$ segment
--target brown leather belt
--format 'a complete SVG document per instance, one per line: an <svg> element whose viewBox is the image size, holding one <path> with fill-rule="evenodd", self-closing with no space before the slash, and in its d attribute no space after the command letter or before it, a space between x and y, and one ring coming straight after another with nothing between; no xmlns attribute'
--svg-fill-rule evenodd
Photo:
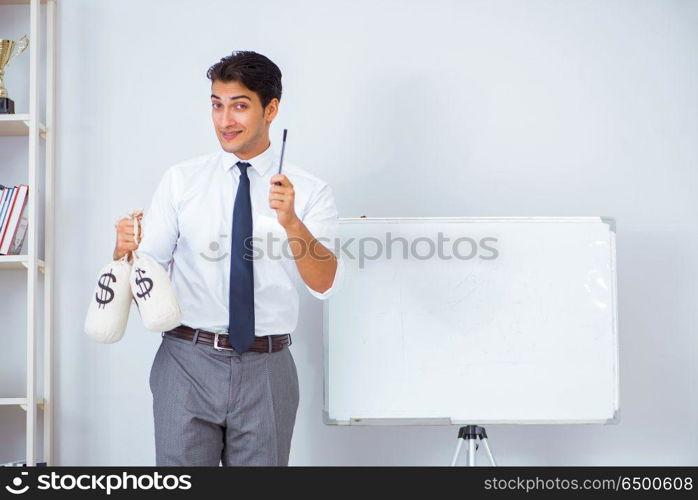
<svg viewBox="0 0 698 500"><path fill-rule="evenodd" d="M198 330L198 336L196 342L212 346L218 350L234 350L228 339L228 334L219 334L199 329L194 329L185 325L181 325L173 329L162 333L162 336L169 335L191 341L195 336ZM290 334L283 334L279 335L257 336L251 347L247 350L257 352L277 352L292 343Z"/></svg>

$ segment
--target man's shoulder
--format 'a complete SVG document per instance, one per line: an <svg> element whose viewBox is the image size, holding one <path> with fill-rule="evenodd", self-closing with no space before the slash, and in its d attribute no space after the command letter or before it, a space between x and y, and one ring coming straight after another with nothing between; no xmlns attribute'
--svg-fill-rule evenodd
<svg viewBox="0 0 698 500"><path fill-rule="evenodd" d="M286 174L289 178L291 182L295 184L300 181L307 185L310 188L317 191L327 185L327 182L309 171L293 163L284 163L282 170L282 174Z"/></svg>

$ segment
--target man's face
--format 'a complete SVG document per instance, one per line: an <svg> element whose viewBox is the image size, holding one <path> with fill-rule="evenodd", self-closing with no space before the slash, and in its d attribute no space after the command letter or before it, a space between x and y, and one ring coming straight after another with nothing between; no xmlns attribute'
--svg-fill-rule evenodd
<svg viewBox="0 0 698 500"><path fill-rule="evenodd" d="M217 80L212 83L212 118L218 139L222 147L226 152L233 153L241 159L249 159L263 152L269 145L268 133L270 124L276 115L278 108L278 101L275 97L264 110L258 95L238 81L224 82Z"/></svg>

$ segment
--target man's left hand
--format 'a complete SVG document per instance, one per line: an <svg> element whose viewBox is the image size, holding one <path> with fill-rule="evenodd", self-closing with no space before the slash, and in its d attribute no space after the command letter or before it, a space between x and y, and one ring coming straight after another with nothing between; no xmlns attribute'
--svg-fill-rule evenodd
<svg viewBox="0 0 698 500"><path fill-rule="evenodd" d="M300 221L296 214L294 207L295 194L293 185L287 177L283 174L276 174L270 178L269 204L270 208L276 210L278 222L286 229ZM278 181L281 185L275 185Z"/></svg>

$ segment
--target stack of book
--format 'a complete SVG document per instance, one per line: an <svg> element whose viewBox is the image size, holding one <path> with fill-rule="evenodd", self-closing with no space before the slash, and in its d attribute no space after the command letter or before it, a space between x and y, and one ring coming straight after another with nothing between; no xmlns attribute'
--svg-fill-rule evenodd
<svg viewBox="0 0 698 500"><path fill-rule="evenodd" d="M17 186L5 186L0 183L0 255L15 255L20 253L26 236L28 219L26 211L27 205L29 187L24 184Z"/></svg>

